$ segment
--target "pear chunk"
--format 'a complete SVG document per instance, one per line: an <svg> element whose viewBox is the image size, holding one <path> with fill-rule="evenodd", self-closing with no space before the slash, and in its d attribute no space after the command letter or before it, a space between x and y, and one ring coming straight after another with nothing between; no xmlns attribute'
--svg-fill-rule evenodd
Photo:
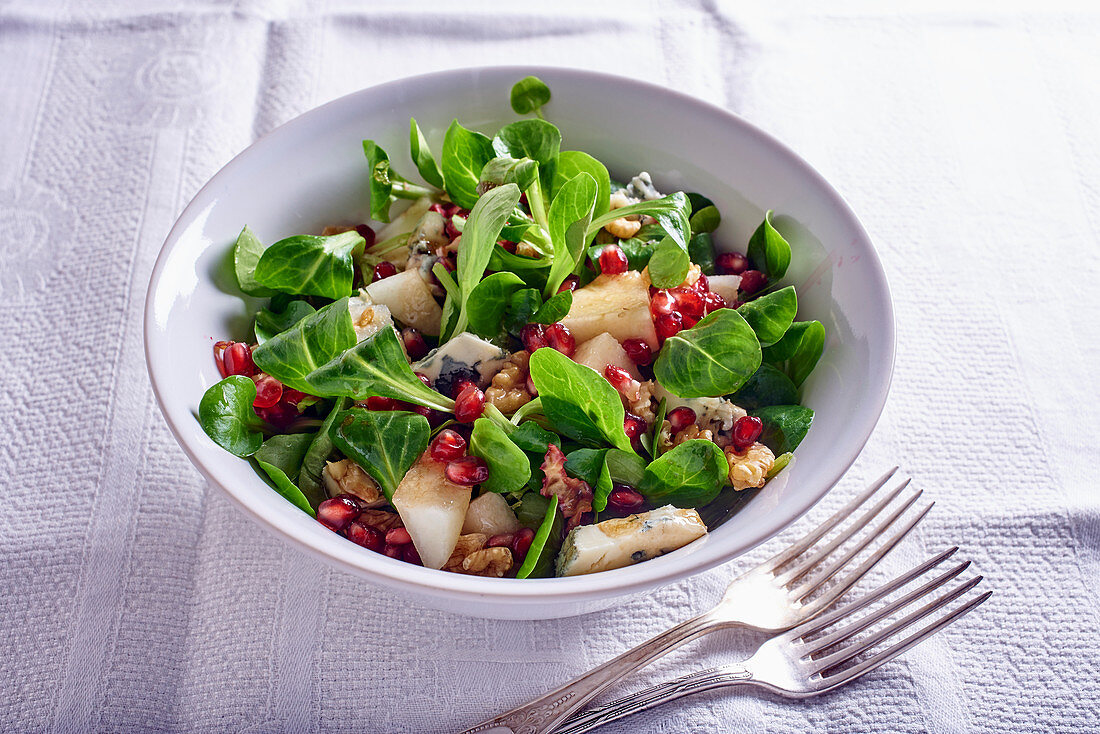
<svg viewBox="0 0 1100 734"><path fill-rule="evenodd" d="M607 365L613 365L627 371L635 380L642 380L636 366L618 340L608 333L604 332L577 346L573 359L578 363L589 367L602 376Z"/></svg>
<svg viewBox="0 0 1100 734"><path fill-rule="evenodd" d="M708 276L708 284L710 291L720 295L728 304L732 305L737 301L741 275L715 275L713 276Z"/></svg>
<svg viewBox="0 0 1100 734"><path fill-rule="evenodd" d="M461 531L462 534L479 533L490 536L513 533L520 529L520 524L515 514L504 497L498 493L486 492L470 502Z"/></svg>
<svg viewBox="0 0 1100 734"><path fill-rule="evenodd" d="M633 338L644 339L655 351L658 347L656 333L649 308L649 291L650 281L646 275L637 271L629 271L619 274L601 274L586 286L575 291L569 313L562 321L572 332L579 344L606 332L620 342Z"/></svg>
<svg viewBox="0 0 1100 734"><path fill-rule="evenodd" d="M401 272L389 277L373 282L365 288L372 302L386 306L394 318L426 335L437 336L440 332L442 310L418 271L414 269Z"/></svg>
<svg viewBox="0 0 1100 734"><path fill-rule="evenodd" d="M471 488L452 483L445 477L445 463L433 460L426 451L409 470L396 489L391 500L409 533L425 567L439 569L446 563L455 547L467 513L472 492Z"/></svg>

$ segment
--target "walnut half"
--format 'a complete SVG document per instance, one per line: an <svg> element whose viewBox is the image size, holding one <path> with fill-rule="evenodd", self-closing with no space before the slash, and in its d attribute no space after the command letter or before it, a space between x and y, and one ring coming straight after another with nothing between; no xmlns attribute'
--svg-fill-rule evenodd
<svg viewBox="0 0 1100 734"><path fill-rule="evenodd" d="M386 504L386 500L375 482L360 466L350 459L345 459L338 462L327 462L322 474L325 487L330 497L345 493L358 497L366 507L376 507Z"/></svg>
<svg viewBox="0 0 1100 734"><path fill-rule="evenodd" d="M763 486L766 480L767 473L771 470L775 460L774 455L770 449L762 443L757 442L742 452L738 452L731 446L726 447L724 451L729 465L729 479L734 489L741 490Z"/></svg>
<svg viewBox="0 0 1100 734"><path fill-rule="evenodd" d="M530 401L533 397L526 391L526 383L528 374L529 354L526 350L521 350L510 355L500 370L492 379L490 387L486 388L485 399L506 415L512 414L520 407Z"/></svg>
<svg viewBox="0 0 1100 734"><path fill-rule="evenodd" d="M513 564L511 549L503 547L485 548L489 536L479 533L471 533L459 537L452 555L444 565L442 570L458 573L500 578L511 569Z"/></svg>

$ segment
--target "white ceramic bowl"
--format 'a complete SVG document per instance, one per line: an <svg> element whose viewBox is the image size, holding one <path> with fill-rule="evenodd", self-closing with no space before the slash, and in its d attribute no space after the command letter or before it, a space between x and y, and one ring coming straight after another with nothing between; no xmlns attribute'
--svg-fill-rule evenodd
<svg viewBox="0 0 1100 734"><path fill-rule="evenodd" d="M866 233L840 196L812 168L779 142L727 111L670 90L637 81L578 70L518 67L465 69L417 76L356 92L298 117L256 142L220 170L193 199L170 232L154 268L146 303L145 348L153 388L167 421L186 454L204 476L263 526L332 564L431 606L483 617L532 619L568 616L608 606L618 598L680 580L731 559L773 536L813 506L849 468L871 433L886 398L893 366L894 330L892 306L884 274ZM397 170L409 177L416 173L408 154L408 119L415 116L438 154L443 131L453 118L489 133L516 117L507 102L511 84L529 73L546 80L554 96L544 112L563 131L563 149L582 149L603 160L618 180L647 169L661 191L700 191L715 201L723 216L715 238L721 248L742 250L768 207L780 214L776 224L791 241L795 256L787 280L798 287L801 317L822 320L829 334L824 357L805 387L804 402L816 411L815 421L793 462L730 520L699 541L666 556L631 567L588 576L521 581L463 576L412 566L360 548L328 530L277 495L247 464L208 440L195 418L200 395L219 378L210 353L215 340L246 336L251 312L223 276L227 253L245 223L266 243L297 233L315 232L328 223L368 221L367 173L360 141L375 138L389 153Z"/></svg>

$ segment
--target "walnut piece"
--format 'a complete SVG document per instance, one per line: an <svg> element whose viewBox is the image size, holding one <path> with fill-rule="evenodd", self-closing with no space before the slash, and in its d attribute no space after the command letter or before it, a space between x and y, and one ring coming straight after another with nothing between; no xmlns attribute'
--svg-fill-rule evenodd
<svg viewBox="0 0 1100 734"><path fill-rule="evenodd" d="M462 565L465 559L471 554L484 548L488 540L488 536L481 533L472 533L459 536L451 556L443 566L441 570L462 573Z"/></svg>
<svg viewBox="0 0 1100 734"><path fill-rule="evenodd" d="M376 509L367 509L359 516L358 520L362 523L378 529L384 532L397 527L404 527L403 521L397 513Z"/></svg>
<svg viewBox="0 0 1100 734"><path fill-rule="evenodd" d="M486 401L492 404L507 416L514 413L517 409L531 400L532 396L527 392L526 383L528 375L529 354L525 349L511 354L498 373L492 378L490 387L486 388L485 397Z"/></svg>
<svg viewBox="0 0 1100 734"><path fill-rule="evenodd" d="M703 429L697 424L691 424L682 429L673 436L671 433L671 424L666 420L663 424L661 434L662 447L666 450L679 445L689 440L699 439L711 441L714 441L713 431L707 429Z"/></svg>
<svg viewBox="0 0 1100 734"><path fill-rule="evenodd" d="M327 491L330 497L345 493L356 496L368 507L376 507L386 504L385 498L372 478L352 460L346 459L337 462L327 462L322 474L323 480Z"/></svg>
<svg viewBox="0 0 1100 734"><path fill-rule="evenodd" d="M499 578L512 569L513 561L511 550L506 547L492 547L476 551L467 556L462 562L462 572L473 575Z"/></svg>
<svg viewBox="0 0 1100 734"><path fill-rule="evenodd" d="M628 239L634 236L642 228L642 223L639 218L621 217L604 225L604 229L619 239Z"/></svg>
<svg viewBox="0 0 1100 734"><path fill-rule="evenodd" d="M770 449L762 443L757 442L742 452L737 452L732 446L726 447L724 451L729 465L729 480L736 491L763 486L766 480L766 476L773 466L775 459L774 455Z"/></svg>

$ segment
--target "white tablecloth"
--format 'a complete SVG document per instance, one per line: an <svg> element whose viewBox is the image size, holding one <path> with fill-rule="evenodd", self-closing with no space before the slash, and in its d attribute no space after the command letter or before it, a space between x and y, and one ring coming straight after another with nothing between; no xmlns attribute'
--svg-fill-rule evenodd
<svg viewBox="0 0 1100 734"><path fill-rule="evenodd" d="M1100 15L1057 0L1024 8L990 1L875 3L590 2L488 4L269 0L42 3L0 1L0 398L3 505L0 524L0 731L254 731L449 732L549 688L711 604L744 560L603 613L553 622L485 622L422 609L302 555L259 529L203 484L173 440L152 399L141 349L141 312L151 264L172 221L203 181L258 136L311 107L351 91L406 75L456 66L503 63L561 64L617 72L675 87L729 108L785 140L836 185L865 223L885 262L897 308L899 348L893 389L882 420L857 465L824 506L834 505L887 464L901 463L939 504L882 572L896 571L944 545L960 543L998 593L980 611L857 685L822 699L795 704L741 692L706 694L610 727L608 732L1088 731L1100 726L1097 589L1100 578L1100 502L1096 487L1100 287ZM739 656L754 639L726 634L672 655L630 686Z"/></svg>

